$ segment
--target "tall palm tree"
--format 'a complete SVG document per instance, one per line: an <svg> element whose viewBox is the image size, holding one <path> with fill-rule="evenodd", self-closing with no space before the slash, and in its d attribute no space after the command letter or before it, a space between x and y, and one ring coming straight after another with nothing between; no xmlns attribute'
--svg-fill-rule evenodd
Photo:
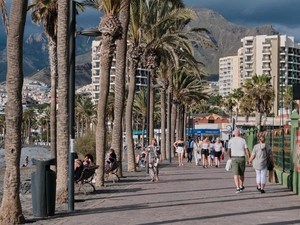
<svg viewBox="0 0 300 225"><path fill-rule="evenodd" d="M188 106L194 102L198 102L202 99L207 99L206 94L204 91L206 87L203 81L198 77L191 75L189 69L184 66L177 70L173 78L173 100L181 104L173 104L172 115L172 120L171 128L174 129L170 132L175 133L175 128L176 126L175 121L181 121L178 112L181 106L181 110L184 110L186 106ZM176 134L182 134L181 136L185 135L180 132L179 128L176 132ZM183 127L183 125L176 124L178 128Z"/></svg>
<svg viewBox="0 0 300 225"><path fill-rule="evenodd" d="M5 0L0 0L0 7L2 18L3 23L4 25L4 29L7 34L8 32L8 28L9 22L7 10Z"/></svg>
<svg viewBox="0 0 300 225"><path fill-rule="evenodd" d="M5 138L6 130L6 126L5 115L0 115L0 127L2 130L1 134L3 139L1 140L1 144L3 140L4 142Z"/></svg>
<svg viewBox="0 0 300 225"><path fill-rule="evenodd" d="M86 133L89 133L90 131L90 124L92 119L96 114L96 110L95 106L92 101L91 98L87 97L81 97L79 101L76 101L76 114L81 115L79 116L83 119L81 120L85 120L85 124L86 128L85 129ZM84 130L82 127L82 131Z"/></svg>
<svg viewBox="0 0 300 225"><path fill-rule="evenodd" d="M250 115L254 110L252 105L251 98L249 95L245 94L242 98L240 103L240 107L239 107L242 113L244 114L245 118L245 122L248 122L249 120Z"/></svg>
<svg viewBox="0 0 300 225"><path fill-rule="evenodd" d="M122 174L122 157L123 135L123 124L122 122L123 118L125 94L125 73L127 58L126 60L127 44L127 34L129 22L130 12L130 4L131 0L121 0L120 6L119 19L121 23L122 31L122 37L116 40L116 46L117 44L116 53L116 65L115 88L115 109L114 113L115 113L114 127L112 137L112 147L116 152L117 157L120 161L119 165L118 174L121 178ZM134 165L135 158L133 154L128 154L128 161L130 161L130 166ZM132 168L135 169L135 166Z"/></svg>
<svg viewBox="0 0 300 225"><path fill-rule="evenodd" d="M236 88L238 89L234 89L233 92L233 97L236 102L236 122L238 122L238 118L239 112L240 102L242 98L244 95L243 89L241 88Z"/></svg>
<svg viewBox="0 0 300 225"><path fill-rule="evenodd" d="M34 108L28 108L23 111L23 119L25 123L25 128L27 128L24 133L24 137L28 139L27 145L28 144L29 144L31 132L32 123L34 119L35 119L37 115Z"/></svg>
<svg viewBox="0 0 300 225"><path fill-rule="evenodd" d="M251 100L251 104L254 106L256 114L256 125L259 131L261 130L261 125L262 115L265 113L270 112L270 108L272 104L274 96L274 91L270 82L271 78L270 76L264 75L259 75L261 76L254 75L250 81L250 79L246 81L246 84L242 87L244 88L244 92L249 96Z"/></svg>
<svg viewBox="0 0 300 225"><path fill-rule="evenodd" d="M57 69L57 9L57 0L52 0L48 1L42 0L32 0L33 4L28 6L28 10L32 10L31 15L31 19L35 24L40 25L43 21L44 32L47 37L48 41L49 59L50 64L51 88L51 117L50 121L51 125L51 157L55 159L57 154L56 143L56 132L57 134L56 125L56 91Z"/></svg>
<svg viewBox="0 0 300 225"><path fill-rule="evenodd" d="M142 24L144 1L140 0L131 0L130 9L130 17L128 37L128 48L127 55L129 64L128 73L129 80L127 101L125 114L126 128L127 151L128 157L128 171L135 171L135 165L134 144L132 131L133 129L132 125L133 111L133 105L136 87L136 81L135 77L138 66L141 60L142 50L141 41L142 43Z"/></svg>
<svg viewBox="0 0 300 225"><path fill-rule="evenodd" d="M58 101L57 124L57 177L56 200L59 203L66 203L68 199L68 182L64 182L68 179L68 161L68 157L69 136L68 123L69 119L68 115L69 75L69 20L70 6L69 1L57 1L58 13L58 18L57 41L58 71Z"/></svg>
<svg viewBox="0 0 300 225"><path fill-rule="evenodd" d="M223 105L226 109L229 115L229 119L231 123L232 120L233 109L236 105L236 102L235 101L232 93L229 93L228 95L224 97L224 100Z"/></svg>
<svg viewBox="0 0 300 225"><path fill-rule="evenodd" d="M26 14L27 0L13 0L11 7L10 17L7 41L7 68L8 68L6 80L7 95L8 99L6 109L6 121L7 133L5 141L5 146L6 168L4 177L3 196L0 211L0 224L25 224L25 219L22 210L19 194L20 184L20 169L21 141L22 106L22 97L23 75L22 61L23 57L23 42ZM3 9L3 0L1 6Z"/></svg>
<svg viewBox="0 0 300 225"><path fill-rule="evenodd" d="M104 16L102 17L98 28L102 35L100 54L102 56L106 56L100 58L100 75L100 87L101 87L99 96L98 107L98 122L96 130L96 159L99 166L99 173L96 177L96 186L104 186L104 160L105 156L106 126L106 121L105 114L107 103L107 99L109 91L110 73L113 58L115 53L116 47L115 41L122 37L122 25L118 17L118 15L120 8L121 0L112 1L110 0L85 0L83 4L88 7L91 7L97 10L103 10Z"/></svg>

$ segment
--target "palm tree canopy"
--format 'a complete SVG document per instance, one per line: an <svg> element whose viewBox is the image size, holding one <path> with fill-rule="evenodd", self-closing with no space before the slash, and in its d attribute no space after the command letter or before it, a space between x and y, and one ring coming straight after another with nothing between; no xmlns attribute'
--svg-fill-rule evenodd
<svg viewBox="0 0 300 225"><path fill-rule="evenodd" d="M6 33L8 33L9 22L8 15L7 11L6 4L5 0L0 0L0 8L2 16L2 20L4 27Z"/></svg>

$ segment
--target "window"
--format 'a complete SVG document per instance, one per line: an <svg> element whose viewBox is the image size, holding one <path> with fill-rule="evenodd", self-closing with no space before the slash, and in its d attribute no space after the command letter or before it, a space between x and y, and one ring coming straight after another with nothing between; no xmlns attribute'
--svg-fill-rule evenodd
<svg viewBox="0 0 300 225"><path fill-rule="evenodd" d="M214 120L208 120L208 123L214 123Z"/></svg>

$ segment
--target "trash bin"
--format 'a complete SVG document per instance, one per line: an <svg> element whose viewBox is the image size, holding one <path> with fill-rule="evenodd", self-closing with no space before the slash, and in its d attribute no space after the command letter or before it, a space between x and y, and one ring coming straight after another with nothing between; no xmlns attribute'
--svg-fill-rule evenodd
<svg viewBox="0 0 300 225"><path fill-rule="evenodd" d="M45 217L54 215L55 209L56 187L56 173L50 169L50 165L55 165L57 161L53 158L32 158L32 164L36 166L36 171L31 174L31 185L32 201L33 215L36 217Z"/></svg>

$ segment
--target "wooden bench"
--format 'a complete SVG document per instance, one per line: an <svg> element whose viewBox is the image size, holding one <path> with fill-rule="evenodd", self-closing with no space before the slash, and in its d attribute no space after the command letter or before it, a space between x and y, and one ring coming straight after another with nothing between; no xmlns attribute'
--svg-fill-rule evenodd
<svg viewBox="0 0 300 225"><path fill-rule="evenodd" d="M113 183L115 183L115 179L117 179L118 182L120 179L117 173L118 172L118 168L120 163L118 160L117 162L113 163L111 170L105 173L105 179L108 180L108 178L112 178Z"/></svg>
<svg viewBox="0 0 300 225"><path fill-rule="evenodd" d="M79 185L78 190L79 192L82 186L85 196L87 193L87 192L84 187L84 184L89 184L93 189L93 191L95 191L95 187L93 183L94 176L95 174L95 170L99 168L100 167L96 165L94 166L88 167L83 170L79 179L74 182Z"/></svg>

